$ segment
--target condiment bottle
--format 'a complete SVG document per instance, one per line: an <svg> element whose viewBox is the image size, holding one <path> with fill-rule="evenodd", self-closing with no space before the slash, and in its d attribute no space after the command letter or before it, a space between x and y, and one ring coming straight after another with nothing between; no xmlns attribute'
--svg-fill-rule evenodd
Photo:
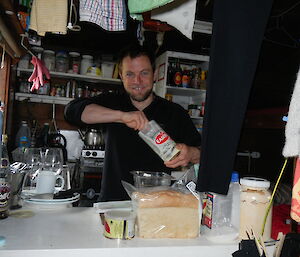
<svg viewBox="0 0 300 257"><path fill-rule="evenodd" d="M174 71L173 81L173 85L176 87L180 87L182 86L181 82L182 84L182 69L181 69L179 60L177 60L176 65Z"/></svg>
<svg viewBox="0 0 300 257"><path fill-rule="evenodd" d="M256 235L261 234L265 215L271 198L271 194L268 190L270 186L270 182L264 179L252 177L245 177L240 180L241 188L242 190L240 198L241 202L240 215L240 239L248 239L246 232L247 229L252 229ZM266 221L263 237L265 241L271 239L272 213L272 207Z"/></svg>

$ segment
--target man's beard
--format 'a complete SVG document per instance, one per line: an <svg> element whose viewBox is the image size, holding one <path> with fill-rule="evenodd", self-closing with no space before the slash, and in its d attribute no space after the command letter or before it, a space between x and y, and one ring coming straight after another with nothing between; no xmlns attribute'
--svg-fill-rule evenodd
<svg viewBox="0 0 300 257"><path fill-rule="evenodd" d="M139 95L137 96L127 92L132 100L138 102L142 102L146 100L152 93L152 89L150 89L143 95Z"/></svg>

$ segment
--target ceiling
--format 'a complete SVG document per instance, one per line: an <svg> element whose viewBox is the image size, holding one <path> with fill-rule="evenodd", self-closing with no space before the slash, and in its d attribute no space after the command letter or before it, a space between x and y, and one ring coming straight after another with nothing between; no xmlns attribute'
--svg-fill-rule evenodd
<svg viewBox="0 0 300 257"><path fill-rule="evenodd" d="M299 47L300 39L300 0L274 0L272 9L266 30L256 74L252 91L249 101L249 108L267 108L287 106L288 105L300 59ZM110 54L115 56L121 47L132 41L136 40L136 33L138 22L128 19L127 30L124 32L109 32L102 29L98 26L91 23L83 22L78 22L82 29L81 32L71 32L64 36L48 34L43 40L43 44L45 48L73 50L80 50L81 53L93 53L93 55ZM159 48L159 53L169 50L205 54L209 54L210 42L210 35L198 33L193 33L193 40L188 39L176 30L172 30L165 33L163 45ZM213 0L198 0L197 3L196 20L213 21ZM145 42L156 49L156 32L146 32L145 37Z"/></svg>

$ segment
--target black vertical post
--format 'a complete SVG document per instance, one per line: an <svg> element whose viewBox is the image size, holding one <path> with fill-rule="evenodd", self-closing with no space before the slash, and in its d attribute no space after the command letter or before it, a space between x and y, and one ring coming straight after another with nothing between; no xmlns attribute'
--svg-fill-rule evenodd
<svg viewBox="0 0 300 257"><path fill-rule="evenodd" d="M255 72L259 57L260 49L272 5L272 0L267 0L263 1L257 0L215 0L214 4L213 23L213 32L211 46L211 51L205 111L201 159L197 187L198 191L209 191L217 193L226 194L230 180L235 158L242 125Z"/></svg>

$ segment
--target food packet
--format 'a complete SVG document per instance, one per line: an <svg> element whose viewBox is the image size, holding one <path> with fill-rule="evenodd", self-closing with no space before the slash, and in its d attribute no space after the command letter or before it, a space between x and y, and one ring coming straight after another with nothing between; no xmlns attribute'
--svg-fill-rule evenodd
<svg viewBox="0 0 300 257"><path fill-rule="evenodd" d="M153 120L149 121L145 128L141 130L138 134L164 161L168 161L172 159L179 154L180 150L176 148L176 144L166 132Z"/></svg>

